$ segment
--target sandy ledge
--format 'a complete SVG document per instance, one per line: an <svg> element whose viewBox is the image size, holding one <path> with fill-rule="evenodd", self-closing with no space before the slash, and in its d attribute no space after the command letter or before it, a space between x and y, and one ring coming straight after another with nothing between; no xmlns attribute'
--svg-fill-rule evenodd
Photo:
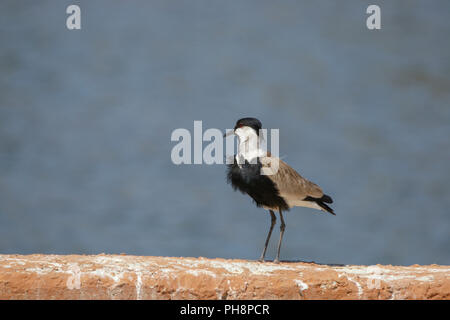
<svg viewBox="0 0 450 320"><path fill-rule="evenodd" d="M397 266L385 265L360 266L356 265L335 266L301 262L261 263L257 261L179 257L159 257L116 255L0 255L0 299L450 299L450 266L430 265Z"/></svg>

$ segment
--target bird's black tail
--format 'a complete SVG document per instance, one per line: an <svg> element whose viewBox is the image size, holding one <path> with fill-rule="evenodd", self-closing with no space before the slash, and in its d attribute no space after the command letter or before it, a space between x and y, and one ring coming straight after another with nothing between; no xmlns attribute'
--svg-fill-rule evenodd
<svg viewBox="0 0 450 320"><path fill-rule="evenodd" d="M331 197L329 196L324 194L321 198L316 198L308 196L303 200L308 201L314 202L326 211L330 213L331 214L335 215L334 210L325 203L333 203L333 201Z"/></svg>

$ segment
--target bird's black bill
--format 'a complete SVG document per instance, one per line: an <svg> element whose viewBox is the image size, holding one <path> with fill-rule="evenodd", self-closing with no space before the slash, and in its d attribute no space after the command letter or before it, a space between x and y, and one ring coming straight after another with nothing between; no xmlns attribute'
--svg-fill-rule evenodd
<svg viewBox="0 0 450 320"><path fill-rule="evenodd" d="M234 134L234 130L231 130L229 131L222 136L225 138L229 136Z"/></svg>

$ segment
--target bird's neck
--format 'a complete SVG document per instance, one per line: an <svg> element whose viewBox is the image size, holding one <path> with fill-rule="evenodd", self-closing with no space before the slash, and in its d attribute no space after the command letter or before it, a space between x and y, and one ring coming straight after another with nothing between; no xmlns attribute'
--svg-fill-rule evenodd
<svg viewBox="0 0 450 320"><path fill-rule="evenodd" d="M261 148L260 143L259 136L255 133L251 132L245 135L238 136L239 141L238 154L239 157L242 157L249 162L253 159L266 155L266 152Z"/></svg>

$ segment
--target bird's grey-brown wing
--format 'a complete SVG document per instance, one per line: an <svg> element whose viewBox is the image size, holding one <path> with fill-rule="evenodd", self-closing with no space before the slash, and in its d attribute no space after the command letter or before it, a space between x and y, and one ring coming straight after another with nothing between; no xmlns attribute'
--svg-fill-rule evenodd
<svg viewBox="0 0 450 320"><path fill-rule="evenodd" d="M304 178L291 167L279 158L268 156L270 157L263 157L260 159L262 166L262 171L266 174L269 179L271 179L277 188L280 194L284 198L302 200L307 197L320 198L324 195L320 187L314 183ZM278 166L278 170L276 170L277 164Z"/></svg>

